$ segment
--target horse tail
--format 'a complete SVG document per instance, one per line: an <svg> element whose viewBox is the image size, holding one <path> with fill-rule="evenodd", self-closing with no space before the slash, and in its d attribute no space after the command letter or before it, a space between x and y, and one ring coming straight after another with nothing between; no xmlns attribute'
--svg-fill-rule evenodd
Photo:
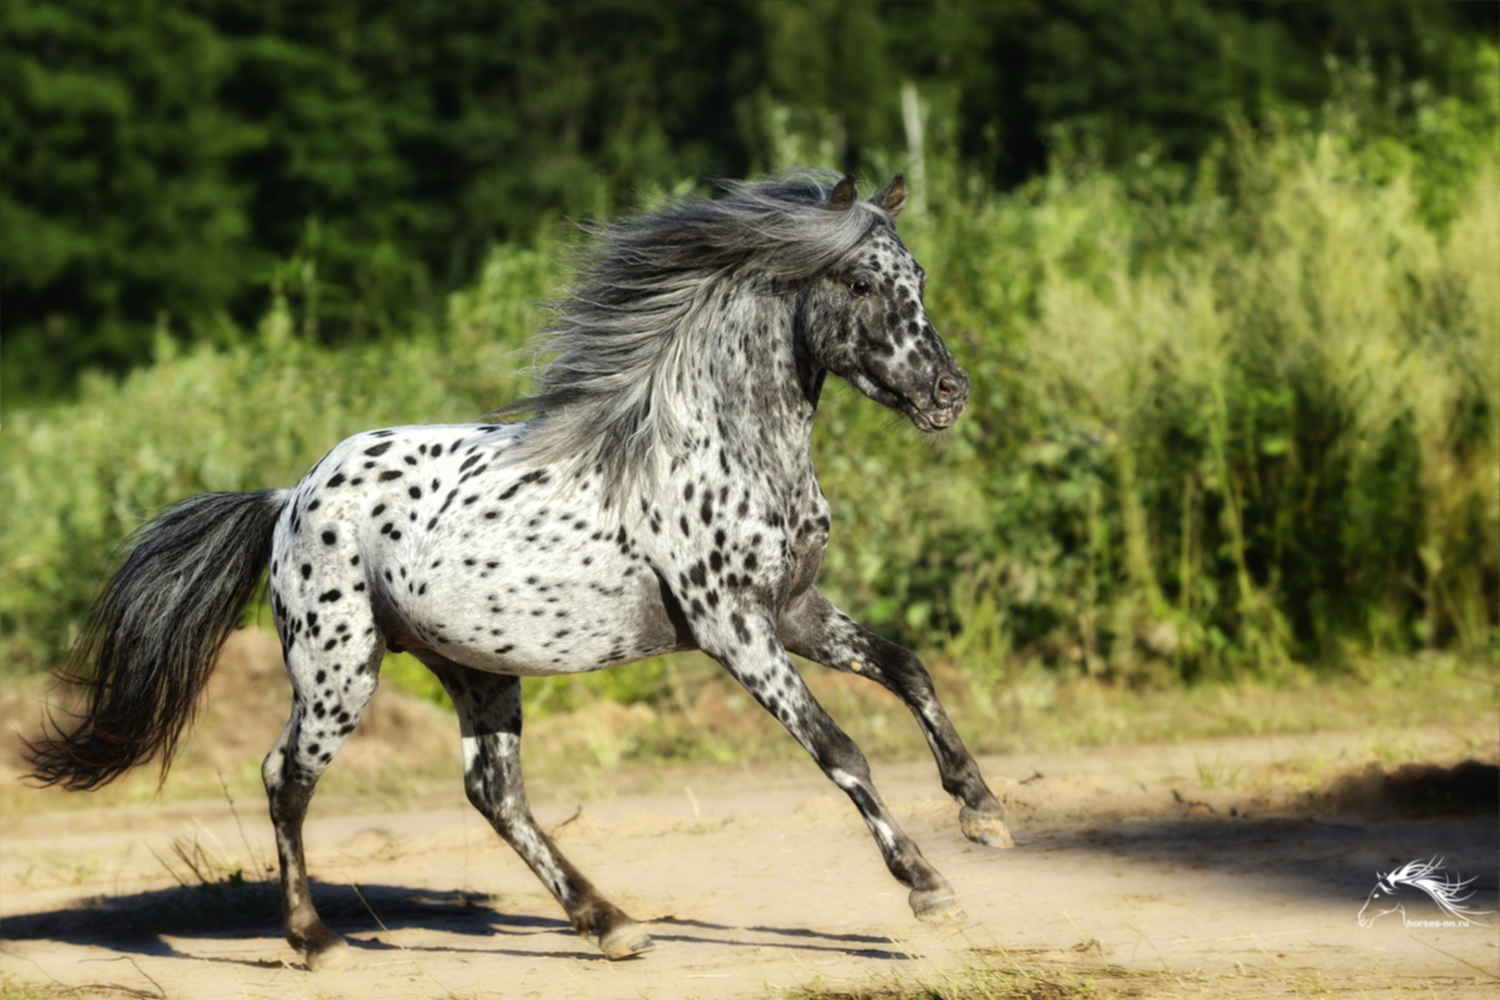
<svg viewBox="0 0 1500 1000"><path fill-rule="evenodd" d="M191 497L168 508L136 533L125 559L97 601L60 677L81 690L86 707L76 726L65 732L48 716L38 741L23 740L31 779L45 786L60 785L71 790L89 790L107 784L129 769L159 755L163 781L182 732L190 720L220 648L253 595L270 558L274 526L291 493L267 490L243 493L213 493Z"/></svg>

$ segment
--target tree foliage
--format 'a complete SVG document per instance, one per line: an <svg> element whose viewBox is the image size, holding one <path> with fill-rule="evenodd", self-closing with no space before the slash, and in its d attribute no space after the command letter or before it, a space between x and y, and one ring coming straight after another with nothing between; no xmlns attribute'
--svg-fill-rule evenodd
<svg viewBox="0 0 1500 1000"><path fill-rule="evenodd" d="M6 395L41 396L67 389L85 367L121 371L146 358L157 326L197 339L229 341L279 293L296 300L308 330L327 342L405 330L475 272L491 243L528 239L558 216L598 216L632 204L645 192L780 168L787 134L829 151L826 165L855 170L883 166L905 145L901 87L915 84L942 120L963 169L1002 190L1044 172L1058 148L1084 148L1108 166L1151 156L1193 165L1237 114L1255 119L1284 104L1318 107L1336 83L1330 61L1362 62L1391 95L1413 79L1461 97L1473 90L1480 41L1496 29L1495 5L1413 4L1395 0L1328 0L1322 3L1167 0L1122 5L1106 0L876 0L728 0L686 8L645 0L459 0L438 4L380 4L362 0L14 0L0 8L0 240ZM1413 110L1396 99L1384 108L1393 132L1405 127Z"/></svg>

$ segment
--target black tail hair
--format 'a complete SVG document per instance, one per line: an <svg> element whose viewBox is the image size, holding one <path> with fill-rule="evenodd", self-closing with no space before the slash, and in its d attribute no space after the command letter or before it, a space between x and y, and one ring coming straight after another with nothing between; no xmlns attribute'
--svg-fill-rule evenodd
<svg viewBox="0 0 1500 1000"><path fill-rule="evenodd" d="M60 785L71 790L90 790L109 783L127 770L158 755L164 780L180 735L190 720L219 650L254 593L270 557L272 535L287 494L270 490L244 493L213 493L192 497L171 506L134 534L128 555L95 604L60 678L84 691L87 707L75 728L65 732L48 716L40 740L23 740L31 778L42 785Z"/></svg>

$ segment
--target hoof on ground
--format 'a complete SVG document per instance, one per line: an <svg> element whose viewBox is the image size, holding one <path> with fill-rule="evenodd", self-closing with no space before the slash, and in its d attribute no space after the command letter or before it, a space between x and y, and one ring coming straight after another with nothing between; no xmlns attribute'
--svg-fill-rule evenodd
<svg viewBox="0 0 1500 1000"><path fill-rule="evenodd" d="M951 888L945 885L932 889L910 891L909 902L914 916L921 921L938 923L959 920L965 916L957 896Z"/></svg>
<svg viewBox="0 0 1500 1000"><path fill-rule="evenodd" d="M615 927L599 941L599 946L605 957L611 960L621 960L641 954L654 948L654 941L640 924L630 923Z"/></svg>
<svg viewBox="0 0 1500 1000"><path fill-rule="evenodd" d="M321 972L342 967L352 955L352 949L343 938L331 932L324 931L315 942L309 944L303 949L305 963L310 971Z"/></svg>
<svg viewBox="0 0 1500 1000"><path fill-rule="evenodd" d="M998 848L1010 848L1016 845L1001 814L995 813L982 813L965 805L960 812L960 827L964 836L971 841L983 845Z"/></svg>

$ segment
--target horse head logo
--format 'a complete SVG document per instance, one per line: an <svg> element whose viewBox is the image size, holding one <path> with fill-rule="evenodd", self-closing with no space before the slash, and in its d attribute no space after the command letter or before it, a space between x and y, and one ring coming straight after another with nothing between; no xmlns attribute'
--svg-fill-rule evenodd
<svg viewBox="0 0 1500 1000"><path fill-rule="evenodd" d="M1462 879L1442 873L1445 858L1431 858L1426 861L1414 860L1385 874L1377 874L1377 880L1358 916L1359 925L1366 928L1381 917L1394 912L1401 912L1403 923L1408 921L1405 902L1418 898L1416 892L1424 893L1449 918L1471 923L1484 924L1483 918L1494 911L1479 910L1463 905L1476 891L1470 888L1475 878Z"/></svg>

